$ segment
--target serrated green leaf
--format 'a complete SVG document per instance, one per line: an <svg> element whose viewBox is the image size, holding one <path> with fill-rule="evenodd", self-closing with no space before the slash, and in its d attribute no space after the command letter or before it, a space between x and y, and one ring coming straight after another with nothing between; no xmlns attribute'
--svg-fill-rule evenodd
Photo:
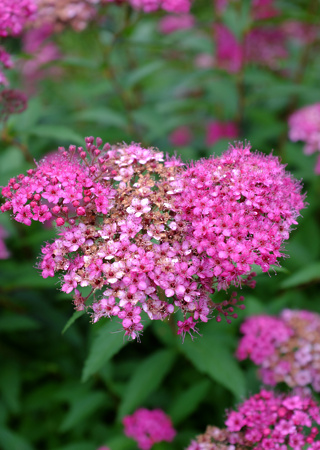
<svg viewBox="0 0 320 450"><path fill-rule="evenodd" d="M171 418L174 424L177 425L185 419L196 410L199 404L203 399L206 395L210 386L210 382L207 380L203 380L188 389L181 394L175 399L173 404L171 408L169 409L168 414Z"/></svg>
<svg viewBox="0 0 320 450"><path fill-rule="evenodd" d="M104 404L106 400L106 394L102 392L93 392L81 397L76 401L72 405L70 410L67 414L65 418L60 427L60 431L64 432L69 430L86 418L92 414Z"/></svg>
<svg viewBox="0 0 320 450"><path fill-rule="evenodd" d="M118 323L109 321L100 328L92 343L89 353L89 355L85 362L82 377L82 381L87 381L90 376L98 371L102 366L125 346L128 342L125 338L123 333L118 331L120 327Z"/></svg>
<svg viewBox="0 0 320 450"><path fill-rule="evenodd" d="M219 334L206 334L205 338L200 337L193 340L186 338L184 342L179 344L181 351L199 371L208 375L215 381L222 385L233 393L238 399L242 398L245 394L246 389L244 376L235 359L232 351L229 345L228 340Z"/></svg>
<svg viewBox="0 0 320 450"><path fill-rule="evenodd" d="M94 108L96 109L82 111L74 116L74 119L82 121L95 122L102 124L106 126L114 126L120 128L124 128L127 126L127 122L124 116L118 112L113 110L109 108Z"/></svg>
<svg viewBox="0 0 320 450"><path fill-rule="evenodd" d="M33 450L33 448L29 445L25 439L21 437L17 434L5 428L0 428L0 446L1 450Z"/></svg>
<svg viewBox="0 0 320 450"><path fill-rule="evenodd" d="M295 287L301 285L308 284L308 283L320 281L320 261L315 263L311 264L290 276L285 280L281 283L280 287L284 289Z"/></svg>
<svg viewBox="0 0 320 450"><path fill-rule="evenodd" d="M84 145L84 138L76 132L68 127L61 125L37 125L34 129L29 130L29 134L37 136L42 137L48 138L55 141L60 141L58 142L64 141L69 144L73 144Z"/></svg>
<svg viewBox="0 0 320 450"><path fill-rule="evenodd" d="M75 311L71 317L69 319L64 327L62 331L62 334L64 334L73 323L80 317L86 313L83 311Z"/></svg>
<svg viewBox="0 0 320 450"><path fill-rule="evenodd" d="M138 366L136 370L133 374L127 386L126 392L124 393L122 402L119 408L118 415L118 419L120 419L127 414L131 413L135 408L142 404L145 399L153 392L157 389L163 379L170 370L174 362L176 356L176 352L172 350L160 350L147 358L140 364Z"/></svg>

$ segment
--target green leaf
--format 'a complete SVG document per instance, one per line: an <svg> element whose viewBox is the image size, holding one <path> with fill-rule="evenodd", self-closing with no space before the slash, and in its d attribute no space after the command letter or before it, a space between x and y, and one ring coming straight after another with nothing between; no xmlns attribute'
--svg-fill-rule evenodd
<svg viewBox="0 0 320 450"><path fill-rule="evenodd" d="M117 322L108 320L106 324L101 327L92 343L89 353L89 355L85 362L82 377L82 381L87 381L91 375L97 372L102 366L125 346L128 342L124 336L123 332L118 332L119 328L121 328Z"/></svg>
<svg viewBox="0 0 320 450"><path fill-rule="evenodd" d="M143 360L133 374L127 386L126 391L123 396L123 400L118 411L118 419L120 419L127 414L132 412L137 406L141 405L148 396L157 389L163 379L170 370L174 362L176 356L176 352L172 350L160 350Z"/></svg>
<svg viewBox="0 0 320 450"><path fill-rule="evenodd" d="M11 314L9 313L4 315L0 319L0 332L11 332L40 329L40 324L36 321L30 317L16 314Z"/></svg>
<svg viewBox="0 0 320 450"><path fill-rule="evenodd" d="M110 449L115 450L132 450L133 448L133 443L132 439L120 435L110 439L109 438L105 445L109 447Z"/></svg>
<svg viewBox="0 0 320 450"><path fill-rule="evenodd" d="M64 327L62 331L62 334L64 334L73 323L86 312L82 311L75 311L71 317L69 319Z"/></svg>
<svg viewBox="0 0 320 450"><path fill-rule="evenodd" d="M245 381L244 376L235 359L232 351L229 345L228 340L219 334L207 333L205 337L200 337L194 340L186 338L184 343L180 343L180 349L184 354L199 371L208 375L215 381L222 385L229 390L239 399L245 395Z"/></svg>
<svg viewBox="0 0 320 450"><path fill-rule="evenodd" d="M65 418L60 427L60 431L66 432L71 429L80 422L92 414L104 404L106 400L106 394L103 392L93 392L81 397L76 401L72 405L70 410L67 414Z"/></svg>
<svg viewBox="0 0 320 450"><path fill-rule="evenodd" d="M129 74L124 81L124 84L126 88L128 88L132 87L138 83L145 78L149 76L158 71L163 70L164 66L167 63L163 60L158 60L147 64L143 66L140 66L136 69L130 72Z"/></svg>
<svg viewBox="0 0 320 450"><path fill-rule="evenodd" d="M298 271L289 277L281 283L280 287L284 289L290 288L314 282L320 281L320 262L316 262L305 267L299 271Z"/></svg>
<svg viewBox="0 0 320 450"><path fill-rule="evenodd" d="M114 126L120 128L124 128L127 126L127 122L124 116L120 114L120 113L109 108L104 108L100 107L102 108L97 108L89 110L82 111L74 116L75 120L92 122L96 122L102 124L106 126Z"/></svg>
<svg viewBox="0 0 320 450"><path fill-rule="evenodd" d="M84 145L84 138L73 130L66 126L60 125L43 125L37 125L34 129L29 130L29 134L34 135L39 137L43 137L51 139L55 141L60 141L58 142L64 141L73 144Z"/></svg>
<svg viewBox="0 0 320 450"><path fill-rule="evenodd" d="M0 446L1 450L33 450L33 448L21 437L17 434L5 428L0 428Z"/></svg>
<svg viewBox="0 0 320 450"><path fill-rule="evenodd" d="M11 412L16 413L20 410L20 401L19 401L21 382L21 371L18 365L9 363L4 366L0 372L0 387L2 395L8 407Z"/></svg>
<svg viewBox="0 0 320 450"><path fill-rule="evenodd" d="M71 444L64 446L56 448L53 450L96 450L96 446L94 443L90 442L86 442L80 441L82 442L79 442Z"/></svg>
<svg viewBox="0 0 320 450"><path fill-rule="evenodd" d="M206 395L210 386L210 382L207 380L203 380L182 393L175 399L173 404L171 408L169 409L168 414L171 418L174 424L177 425L185 419L195 411L200 403Z"/></svg>

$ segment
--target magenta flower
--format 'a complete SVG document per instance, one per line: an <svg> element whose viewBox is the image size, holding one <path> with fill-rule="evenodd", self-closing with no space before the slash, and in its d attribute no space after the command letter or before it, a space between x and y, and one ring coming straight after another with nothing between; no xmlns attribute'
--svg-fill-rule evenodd
<svg viewBox="0 0 320 450"><path fill-rule="evenodd" d="M195 22L194 16L190 14L181 14L179 15L167 15L162 18L159 22L159 30L164 34L170 34L176 31L180 30L184 30L192 28L194 26Z"/></svg>
<svg viewBox="0 0 320 450"><path fill-rule="evenodd" d="M273 70L281 68L281 62L288 58L288 52L286 44L286 35L282 28L274 26L270 27L264 27L254 28L246 35L245 42L245 58L247 62L253 63L268 67Z"/></svg>
<svg viewBox="0 0 320 450"><path fill-rule="evenodd" d="M127 436L133 438L137 443L139 449L144 450L150 450L155 443L165 441L170 442L174 439L176 432L172 425L171 419L160 409L151 410L140 408L134 412L131 416L127 416L123 419L124 431Z"/></svg>
<svg viewBox="0 0 320 450"><path fill-rule="evenodd" d="M4 69L5 68L11 68L13 65L13 61L12 63L11 57L5 50L1 45L0 48L0 62ZM0 85L3 84L1 85L7 86L8 84L8 82L5 76L2 72L2 70L0 70Z"/></svg>
<svg viewBox="0 0 320 450"><path fill-rule="evenodd" d="M188 13L191 7L192 0L128 0L128 2L133 8L138 10L142 10L146 13L154 12L161 9L169 13L184 14ZM115 1L113 0L105 0L108 2Z"/></svg>
<svg viewBox="0 0 320 450"><path fill-rule="evenodd" d="M182 147L188 145L191 141L193 137L192 132L191 132L189 127L187 126L181 126L174 130L169 136L169 140L172 145L176 147Z"/></svg>
<svg viewBox="0 0 320 450"><path fill-rule="evenodd" d="M254 20L270 19L271 18L277 16L280 12L275 8L274 3L276 3L275 0L253 0L252 3L252 13Z"/></svg>
<svg viewBox="0 0 320 450"><path fill-rule="evenodd" d="M288 121L289 129L289 137L291 141L295 142L300 140L305 142L304 151L307 154L311 154L317 151L320 151L320 102L312 105L306 106L300 109L295 112L290 116Z"/></svg>
<svg viewBox="0 0 320 450"><path fill-rule="evenodd" d="M59 50L54 42L48 42L48 38L52 35L53 29L52 25L45 24L38 28L30 29L22 35L23 51L30 54L31 58L25 61L21 64L21 68L24 78L24 82L28 85L28 90L32 92L36 89L36 85L38 81L46 76L57 76L61 73L61 69L56 67L44 68L42 67L53 61L57 60L62 57Z"/></svg>
<svg viewBox="0 0 320 450"><path fill-rule="evenodd" d="M4 37L9 36L15 36L19 35L22 31L25 25L34 18L34 14L37 8L35 1L31 0L0 0L0 8L1 12L0 19L0 36Z"/></svg>
<svg viewBox="0 0 320 450"><path fill-rule="evenodd" d="M252 448L267 449L283 449L290 448L299 449L306 448L315 450L320 448L320 441L315 441L319 431L316 426L320 424L320 408L310 396L295 393L291 394L277 394L271 391L261 390L258 394L254 395L238 406L237 410L227 413L226 428L222 429L214 426L208 426L206 432L192 441L187 450L223 450Z"/></svg>
<svg viewBox="0 0 320 450"><path fill-rule="evenodd" d="M280 317L264 316L256 316L248 318L241 326L241 331L244 335L239 343L236 355L239 360L249 358L259 366L259 373L264 384L273 385L283 382L291 387L302 387L311 385L316 392L320 392L320 369L318 359L318 353L320 349L320 315L307 311L296 311L287 309L282 312Z"/></svg>
<svg viewBox="0 0 320 450"><path fill-rule="evenodd" d="M212 146L221 139L226 138L232 140L238 137L238 130L237 125L233 122L226 122L212 121L207 124L206 135L206 146Z"/></svg>
<svg viewBox="0 0 320 450"><path fill-rule="evenodd" d="M185 243L201 261L203 268L200 277L212 276L218 289L224 289L231 284L239 285L241 276L250 274L252 264L258 264L263 271L268 271L271 265L278 264L278 258L282 256L281 248L284 241L288 238L291 227L295 224L300 210L304 207L303 198L300 193L301 187L286 171L277 158L257 153L250 153L250 146L238 144L220 157L201 161L191 165L184 173L180 187L181 193L175 197L175 206L179 211L183 222L188 225Z"/></svg>
<svg viewBox="0 0 320 450"><path fill-rule="evenodd" d="M216 66L231 73L237 73L241 69L243 62L243 49L240 43L236 39L232 32L223 24L218 23L214 25L214 34L216 45Z"/></svg>
<svg viewBox="0 0 320 450"><path fill-rule="evenodd" d="M279 15L279 11L274 7L275 0L253 0L252 2L251 13L253 17L253 20L259 20L268 19L273 17ZM229 5L233 3L235 4L240 3L240 0L214 0L215 6L218 13L223 13Z"/></svg>
<svg viewBox="0 0 320 450"><path fill-rule="evenodd" d="M22 113L27 107L27 98L25 94L21 91L14 89L5 89L0 92L0 117L3 121L7 120L9 116L13 114Z"/></svg>

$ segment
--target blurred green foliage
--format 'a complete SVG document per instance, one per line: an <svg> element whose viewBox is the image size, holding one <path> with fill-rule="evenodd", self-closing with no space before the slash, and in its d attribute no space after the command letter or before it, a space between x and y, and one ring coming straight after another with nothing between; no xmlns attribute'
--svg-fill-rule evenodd
<svg viewBox="0 0 320 450"><path fill-rule="evenodd" d="M278 71L250 63L239 74L230 74L217 68L199 68L194 61L200 53L216 55L211 26L216 19L211 1L197 0L192 8L197 23L193 29L162 35L157 28L161 13L147 15L110 4L99 24L93 23L80 34L68 29L54 37L63 57L51 64L60 68L59 75L41 79L30 97L28 109L20 115L14 115L3 125L0 146L0 184L5 185L9 178L29 169L33 161L62 145L82 144L86 135L100 136L110 143L137 141L146 146L156 146L166 153L175 151L168 137L177 127L187 125L193 134L192 143L175 150L186 161L220 153L228 147L225 139L208 148L205 143L205 124L212 119L237 121L240 129L240 138L249 140L255 149L280 156L295 177L303 179L309 205L286 246L286 251L290 258L283 260L283 269L269 274L258 274L256 290L243 289L246 308L232 324L211 322L200 326L200 335L192 341L188 335L183 344L170 323L150 323L139 343L125 341L117 323L104 320L92 325L88 316L73 312L69 296L58 292L55 280L41 278L35 267L42 244L54 237L54 231L34 223L30 228L9 220L8 215L0 215L0 222L10 234L6 241L12 257L0 262L0 301L2 308L0 323L1 372L0 377L0 448L4 450L94 450L104 443L114 450L136 449L134 442L122 435L121 418L138 407L163 408L171 417L179 433L172 444L159 444L155 449L183 449L195 434L203 432L207 424L223 425L224 411L246 396L259 390L259 381L252 365L238 362L234 357L241 322L247 315L263 313L277 314L285 307L307 309L319 312L320 252L320 180L314 173L315 156L305 156L302 151L303 144L288 142L286 118L295 108L320 100L319 76L320 62L318 40L309 45L292 42L288 57ZM282 14L267 22L278 24L293 19L316 25L319 19L312 12L313 1L280 1L276 2ZM242 1L229 8L221 18L239 38L252 24L249 17L250 1ZM12 72L11 85L22 89L25 79L16 72Z"/></svg>

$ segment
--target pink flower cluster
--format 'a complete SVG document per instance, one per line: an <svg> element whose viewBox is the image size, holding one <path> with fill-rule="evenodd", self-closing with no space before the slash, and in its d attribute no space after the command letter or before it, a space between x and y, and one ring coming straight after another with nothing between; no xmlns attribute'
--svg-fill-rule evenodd
<svg viewBox="0 0 320 450"><path fill-rule="evenodd" d="M254 20L259 20L268 19L272 17L276 16L280 13L274 6L275 0L253 0L252 3L251 13ZM223 13L230 4L232 3L236 4L241 2L238 0L214 0L215 6L218 13Z"/></svg>
<svg viewBox="0 0 320 450"><path fill-rule="evenodd" d="M10 55L5 51L4 47L0 46L0 62L2 67L5 68L11 68L13 65L13 63ZM0 85L4 85L7 86L8 84L7 78L6 77L3 73L1 69L0 72Z"/></svg>
<svg viewBox="0 0 320 450"><path fill-rule="evenodd" d="M30 59L26 60L21 66L21 70L23 74L23 79L26 84L29 91L33 91L36 89L36 85L39 80L50 75L58 75L62 70L56 67L44 68L42 67L53 61L58 60L61 56L60 52L56 44L48 39L52 35L53 31L52 25L45 24L38 28L32 28L25 32L22 39L23 51L31 56Z"/></svg>
<svg viewBox="0 0 320 450"><path fill-rule="evenodd" d="M320 151L320 103L316 103L302 108L293 113L289 118L288 122L289 128L289 137L291 141L295 142L300 140L305 142L304 151L307 154L311 154L317 151ZM320 155L319 155L315 170L316 174L320 174Z"/></svg>
<svg viewBox="0 0 320 450"><path fill-rule="evenodd" d="M206 130L206 146L212 146L221 139L226 138L232 140L238 137L238 129L237 125L233 122L210 121L207 125Z"/></svg>
<svg viewBox="0 0 320 450"><path fill-rule="evenodd" d="M241 339L237 351L237 357L241 360L249 358L260 367L259 373L264 383L273 385L282 381L291 387L311 385L315 391L320 392L320 360L319 356L320 344L320 315L307 311L297 311L286 309L281 313L280 317L264 316L251 317L242 324L241 331L244 335Z"/></svg>
<svg viewBox="0 0 320 450"><path fill-rule="evenodd" d="M204 266L203 275L207 274L219 289L224 289L231 284L241 284L241 276L248 275L252 264L259 265L265 273L274 264L278 264L278 258L282 256L281 247L284 241L288 238L291 227L297 223L296 219L304 205L300 185L287 173L276 157L250 152L250 145L238 145L232 147L220 157L212 157L207 160L202 160L190 166L183 174L182 180L176 182L182 193L175 198L176 208L180 210L181 220L189 225L187 238L185 242L202 261Z"/></svg>
<svg viewBox="0 0 320 450"><path fill-rule="evenodd" d="M191 132L190 127L186 126L181 126L177 128L169 135L169 140L171 144L175 147L182 147L188 145L192 141L193 135L192 130Z"/></svg>
<svg viewBox="0 0 320 450"><path fill-rule="evenodd" d="M238 137L238 129L237 125L233 122L224 122L215 120L211 120L205 125L205 129L206 137L205 142L207 146L211 146L215 144L220 140L224 138L226 139L233 140ZM181 147L186 146L190 144L193 138L193 134L189 126L180 126L173 131L169 136L169 140L172 145L176 147Z"/></svg>
<svg viewBox="0 0 320 450"><path fill-rule="evenodd" d="M218 67L231 73L237 73L241 69L243 62L243 50L241 44L237 40L232 32L224 24L218 23L215 24L213 29L214 33L214 37L216 45L216 58L215 65Z"/></svg>
<svg viewBox="0 0 320 450"><path fill-rule="evenodd" d="M252 3L252 13L254 20L259 20L268 19L277 16L280 12L275 8L274 3L276 3L275 0L253 0Z"/></svg>
<svg viewBox="0 0 320 450"><path fill-rule="evenodd" d="M32 20L37 8L34 0L0 0L0 9L1 13L0 18L0 36L4 37L9 36L15 36L19 35L22 31L25 25L28 21Z"/></svg>
<svg viewBox="0 0 320 450"><path fill-rule="evenodd" d="M35 23L35 27L40 28L46 25L51 25L56 32L62 31L67 25L72 27L75 31L81 31L86 28L87 24L95 18L97 14L97 7L99 4L104 3L109 0L36 0L37 6L37 13Z"/></svg>
<svg viewBox="0 0 320 450"><path fill-rule="evenodd" d="M302 187L288 175L275 157L250 153L250 147L234 146L221 157L198 162L186 170L176 157L165 159L163 153L134 144L111 147L106 143L101 150L102 139L86 138L86 148L72 146L44 159L33 169L10 180L1 192L7 200L1 207L1 211L12 211L14 219L29 226L32 220L43 222L55 218L58 227L62 227L56 240L42 249L43 256L39 266L43 277L53 277L56 271L62 273L62 292L73 293L76 309L92 308L94 322L103 317L119 317L127 336L135 339L142 330L141 311L145 311L151 320L163 320L178 308L182 311L184 320L178 321L178 334L195 331L196 321L207 322L211 311L215 311L216 320L236 318L235 305L244 299L233 292L228 300L215 304L210 297L216 287L223 289L244 283L254 286L250 266L257 263L265 271L281 257L280 246L288 238L290 229L304 204L300 191ZM90 293L84 298L80 290L90 286ZM94 299L92 304L86 303L92 294Z"/></svg>
<svg viewBox="0 0 320 450"><path fill-rule="evenodd" d="M5 244L4 240L8 235L7 231L0 225L0 259L5 259L9 258L10 254Z"/></svg>
<svg viewBox="0 0 320 450"><path fill-rule="evenodd" d="M233 33L223 24L217 23L214 27L214 34L216 45L216 66L231 73L236 73L241 70L243 64L248 62L263 65L273 69L277 69L281 61L287 58L288 54L286 47L286 35L280 27L266 27L253 28L250 32L246 34L243 45L239 43Z"/></svg>
<svg viewBox="0 0 320 450"><path fill-rule="evenodd" d="M16 36L20 34L25 26L29 21L33 20L36 9L36 5L33 0L0 0L0 37ZM0 46L0 67L7 68L11 68L13 64L10 56L2 46ZM0 85L8 86L8 81L0 68Z"/></svg>
<svg viewBox="0 0 320 450"><path fill-rule="evenodd" d="M188 13L191 7L192 0L128 0L129 4L135 9L142 10L147 13L156 11L160 9L170 13ZM110 0L113 1L115 0Z"/></svg>
<svg viewBox="0 0 320 450"><path fill-rule="evenodd" d="M14 89L5 89L0 92L0 119L3 121L7 120L10 115L13 114L22 113L27 107L27 98L25 94L21 91Z"/></svg>
<svg viewBox="0 0 320 450"><path fill-rule="evenodd" d="M320 449L320 441L316 439L320 422L320 412L319 407L311 397L294 394L287 395L274 393L262 389L258 394L254 395L239 405L238 410L229 412L225 423L227 428L223 429L213 426L209 426L203 435L197 436L196 440L192 441L187 450L213 450L250 449L255 448L263 450L283 450L290 448L297 450L304 448L315 450Z"/></svg>
<svg viewBox="0 0 320 450"><path fill-rule="evenodd" d="M150 450L155 443L163 441L170 442L174 439L176 432L173 427L170 418L160 409L150 410L143 408L139 408L135 413L130 416L126 416L123 420L123 424L125 428L124 432L129 437L133 438L137 443L140 450Z"/></svg>
<svg viewBox="0 0 320 450"><path fill-rule="evenodd" d="M178 15L167 15L160 20L159 25L159 30L164 34L169 34L179 30L184 30L192 28L194 26L195 22L194 16L190 14L182 14Z"/></svg>

